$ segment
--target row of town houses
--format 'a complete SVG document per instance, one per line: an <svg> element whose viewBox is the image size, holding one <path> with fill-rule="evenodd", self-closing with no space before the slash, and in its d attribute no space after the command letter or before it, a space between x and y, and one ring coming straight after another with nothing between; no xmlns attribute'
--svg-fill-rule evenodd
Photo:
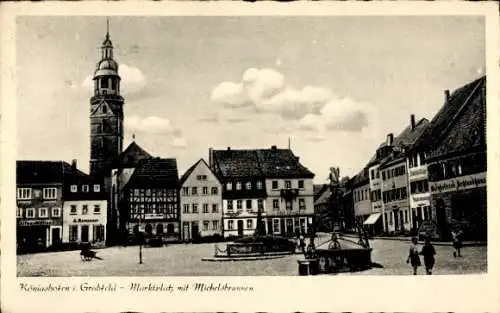
<svg viewBox="0 0 500 313"><path fill-rule="evenodd" d="M176 159L152 157L134 141L124 150L113 164L110 179L86 174L79 170L75 161L70 164L64 161L17 161L17 226L18 244L27 249L34 247L55 247L59 244L89 242L95 245L122 243L129 237L140 233L150 237L158 236L167 241L191 241L207 236L236 237L254 234L257 224L257 214L261 215L262 228L266 234L290 236L311 231L314 222L313 189L314 174L301 164L298 157L289 149L280 149L273 145L270 149L237 150L229 148L222 150L209 150L208 162L201 158L179 177Z"/></svg>
<svg viewBox="0 0 500 313"><path fill-rule="evenodd" d="M410 116L408 125L399 135L389 134L379 146L364 168L347 183L348 191L344 197L356 222L362 224L374 234L386 234L417 233L421 226L428 227L433 237L449 238L451 230L458 227L468 238L486 239L487 227L486 175L487 171L486 134L486 77L484 76L459 88L453 92L445 91L445 103L431 121L424 118L417 120L414 115Z"/></svg>

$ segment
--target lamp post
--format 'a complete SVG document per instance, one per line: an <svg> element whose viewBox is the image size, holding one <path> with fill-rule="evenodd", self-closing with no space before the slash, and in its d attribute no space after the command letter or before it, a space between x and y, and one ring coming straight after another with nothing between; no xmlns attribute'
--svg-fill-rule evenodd
<svg viewBox="0 0 500 313"><path fill-rule="evenodd" d="M140 236L139 241L139 264L143 264L142 257L142 252L143 238L143 234L140 230L140 226L142 223L142 208L140 209L139 220L139 232Z"/></svg>

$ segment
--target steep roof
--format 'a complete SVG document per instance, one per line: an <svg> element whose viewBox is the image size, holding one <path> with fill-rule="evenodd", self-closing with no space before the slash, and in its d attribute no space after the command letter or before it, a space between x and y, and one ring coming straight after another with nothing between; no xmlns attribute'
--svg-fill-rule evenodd
<svg viewBox="0 0 500 313"><path fill-rule="evenodd" d="M141 147L134 141L118 156L118 158L114 165L115 167L119 166L123 168L135 167L139 162L139 161L143 159L152 158L152 156Z"/></svg>
<svg viewBox="0 0 500 313"><path fill-rule="evenodd" d="M362 169L362 170L349 180L348 184L350 188L355 188L362 185L370 183L369 182L369 172L367 167L366 167Z"/></svg>
<svg viewBox="0 0 500 313"><path fill-rule="evenodd" d="M458 127L453 127L460 114L476 97L480 97L479 101L486 101L484 95L481 91L486 85L486 76L481 77L455 90L450 96L449 100L445 103L432 120L429 128L421 138L421 139L416 142L414 148L420 150L427 150L437 145L444 136L450 131L456 130ZM479 118L483 118L481 115L485 112L472 112L472 115L477 114Z"/></svg>
<svg viewBox="0 0 500 313"><path fill-rule="evenodd" d="M327 204L330 202L330 198L332 194L330 188L326 188L323 193L316 198L314 202L315 207L317 205Z"/></svg>
<svg viewBox="0 0 500 313"><path fill-rule="evenodd" d="M71 165L63 161L51 161L29 160L16 161L16 184L49 184L58 183L62 184L64 181L65 173L67 174L71 172ZM79 171L79 173L85 175L84 173Z"/></svg>
<svg viewBox="0 0 500 313"><path fill-rule="evenodd" d="M203 158L201 158L190 167L185 172L181 177L180 182L181 186L187 180L194 170L200 163L204 163L209 170L213 173L215 177L217 177L210 167Z"/></svg>
<svg viewBox="0 0 500 313"><path fill-rule="evenodd" d="M213 150L213 159L215 172L222 177L258 177L281 178L313 178L314 174L305 167L299 162L299 158L295 156L291 150L287 149L278 149L274 147L270 149L247 149L235 150L231 149L225 150Z"/></svg>
<svg viewBox="0 0 500 313"><path fill-rule="evenodd" d="M166 159L162 158L150 158L148 159L143 159L139 161L135 170L127 184L127 187L132 188L178 188L180 184L179 183L177 163L176 159L170 158Z"/></svg>

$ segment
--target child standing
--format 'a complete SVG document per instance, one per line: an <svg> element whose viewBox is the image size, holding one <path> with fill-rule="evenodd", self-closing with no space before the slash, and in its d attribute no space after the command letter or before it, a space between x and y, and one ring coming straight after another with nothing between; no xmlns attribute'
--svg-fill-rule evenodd
<svg viewBox="0 0 500 313"><path fill-rule="evenodd" d="M458 228L454 230L451 233L453 240L453 246L455 250L453 253L453 256L456 257L461 257L461 253L460 252L462 246L461 237L460 239L461 232Z"/></svg>
<svg viewBox="0 0 500 313"><path fill-rule="evenodd" d="M433 265L434 267L435 262L435 258L436 252L434 247L431 243L429 238L425 238L425 243L420 254L423 255L424 259L424 263L426 270L427 275L432 275Z"/></svg>
<svg viewBox="0 0 500 313"><path fill-rule="evenodd" d="M417 244L419 240L415 237L414 236L411 240L412 243L409 250L409 254L406 262L411 264L411 265L413 269L413 275L417 275L417 272L418 266L422 266L421 265Z"/></svg>

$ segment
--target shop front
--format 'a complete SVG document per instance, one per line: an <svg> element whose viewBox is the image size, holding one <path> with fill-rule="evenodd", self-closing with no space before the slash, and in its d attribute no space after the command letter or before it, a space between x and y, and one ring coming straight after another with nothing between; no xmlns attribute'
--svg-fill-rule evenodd
<svg viewBox="0 0 500 313"><path fill-rule="evenodd" d="M68 201L64 203L63 222L63 242L70 244L89 243L93 246L104 246L106 239L107 210L106 201Z"/></svg>
<svg viewBox="0 0 500 313"><path fill-rule="evenodd" d="M435 210L435 220L441 234L444 239L449 239L451 231L457 227L463 232L463 239L485 240L487 235L487 203L486 180L486 173L480 173L451 179L434 182L430 183L430 189L432 193L431 201L431 205Z"/></svg>
<svg viewBox="0 0 500 313"><path fill-rule="evenodd" d="M61 229L60 220L46 219L22 219L17 221L17 250L23 252L36 252L43 251L50 247L57 247L61 242Z"/></svg>

